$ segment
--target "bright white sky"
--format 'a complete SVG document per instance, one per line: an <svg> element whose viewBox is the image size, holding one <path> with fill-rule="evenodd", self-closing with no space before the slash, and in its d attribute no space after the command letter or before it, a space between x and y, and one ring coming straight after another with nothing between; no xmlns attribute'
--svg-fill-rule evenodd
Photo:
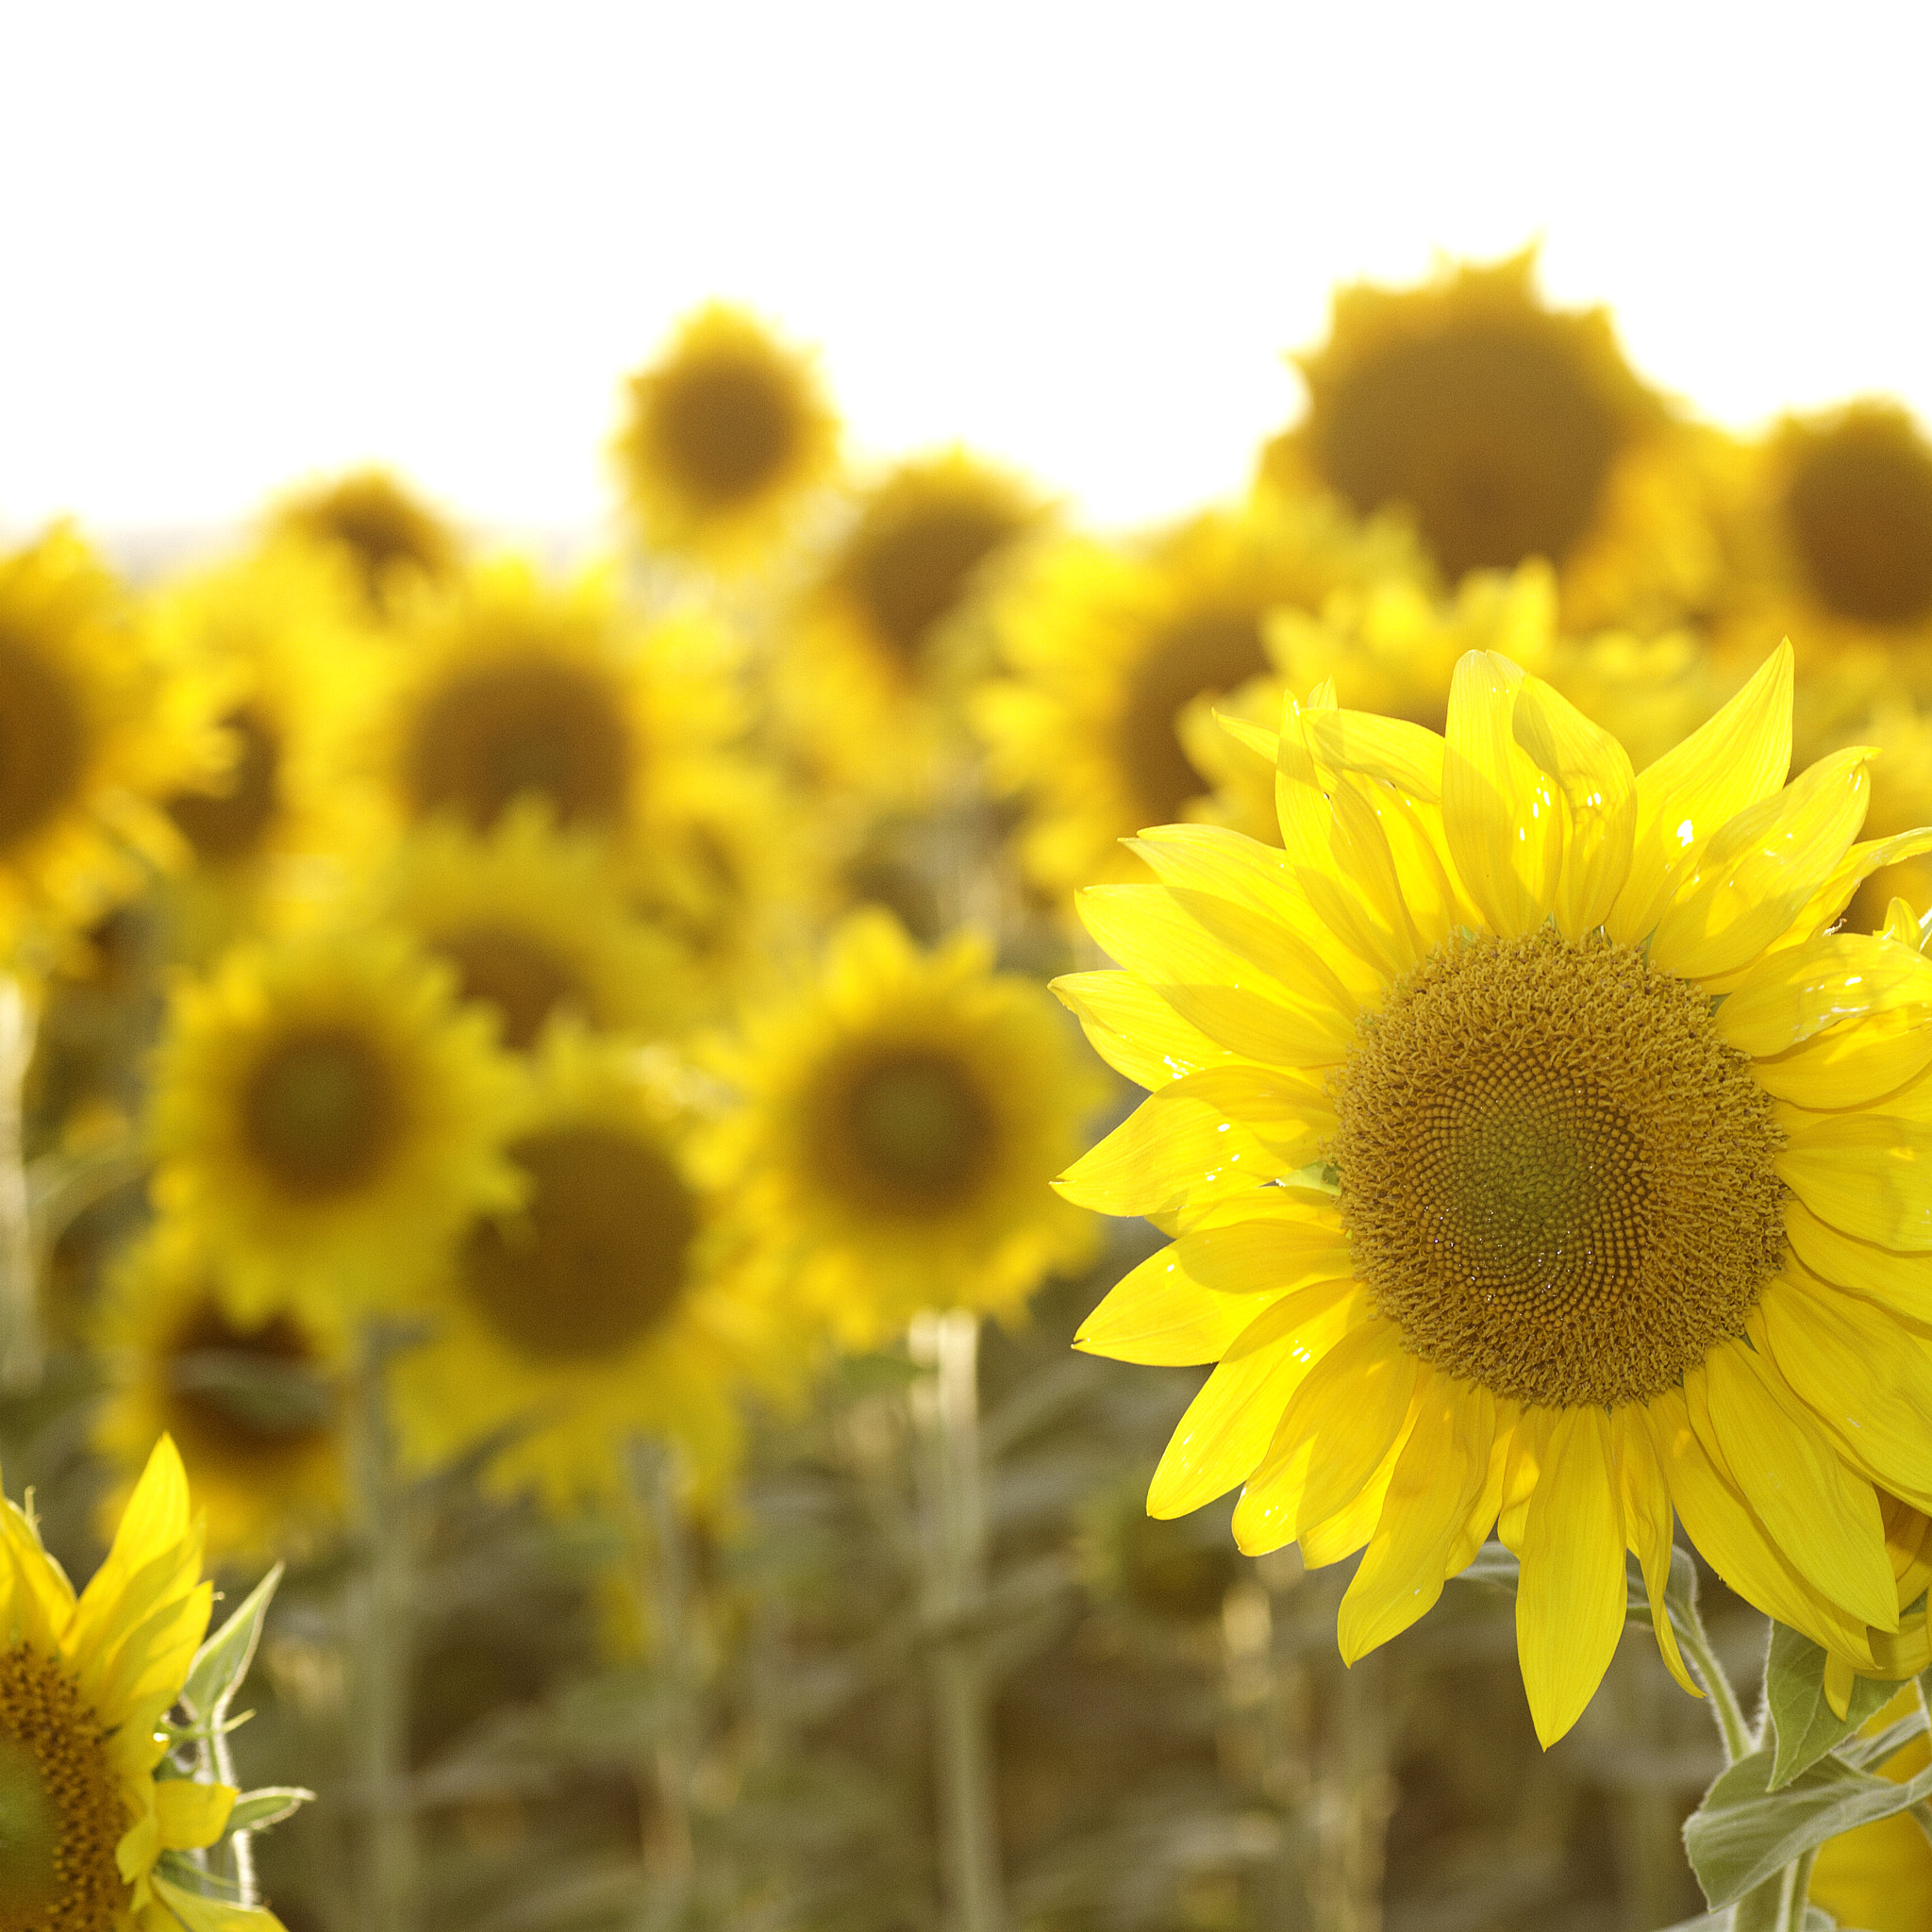
<svg viewBox="0 0 1932 1932"><path fill-rule="evenodd" d="M107 535L178 530L235 520L291 478L386 459L469 521L523 533L592 532L609 508L602 459L622 374L648 357L677 315L714 292L741 300L818 345L860 451L885 454L958 438L1020 465L1107 524L1158 518L1240 486L1255 442L1298 406L1281 351L1319 338L1335 280L1417 277L1436 248L1492 257L1542 235L1546 286L1564 301L1611 300L1638 365L1725 422L1885 389L1932 417L1932 258L1926 251L1928 8L1664 5L1055 4L1055 0L490 5L0 1L0 531L69 511Z"/></svg>

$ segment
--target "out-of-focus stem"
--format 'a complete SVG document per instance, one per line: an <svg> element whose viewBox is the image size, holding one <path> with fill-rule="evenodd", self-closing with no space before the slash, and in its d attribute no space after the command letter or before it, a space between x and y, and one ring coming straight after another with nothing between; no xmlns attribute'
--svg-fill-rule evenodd
<svg viewBox="0 0 1932 1932"><path fill-rule="evenodd" d="M18 976L0 974L0 1392L25 1392L39 1385L44 1362L37 1266L25 1163L23 1093L35 1041L37 1014Z"/></svg>
<svg viewBox="0 0 1932 1932"><path fill-rule="evenodd" d="M930 1371L913 1390L913 1413L920 1448L920 1505L926 1621L934 1635L931 1664L936 1747L936 1774L951 1932L1005 1932L1006 1915L999 1851L987 1676L980 1625L987 1593L988 1544L978 1422L976 1366L978 1319L966 1310L920 1316L911 1334L913 1357Z"/></svg>
<svg viewBox="0 0 1932 1932"><path fill-rule="evenodd" d="M1341 1674L1337 1700L1331 1761L1324 1766L1316 1800L1323 1809L1316 1923L1324 1932L1380 1932L1387 1824L1393 1807L1394 1785L1391 1775L1385 1655L1376 1650Z"/></svg>
<svg viewBox="0 0 1932 1932"><path fill-rule="evenodd" d="M1730 1680L1718 1658L1694 1606L1690 1607L1688 1619L1674 1623L1682 1650L1688 1653L1690 1663L1707 1691L1722 1739L1727 1764L1734 1763L1750 1755L1757 1744Z"/></svg>

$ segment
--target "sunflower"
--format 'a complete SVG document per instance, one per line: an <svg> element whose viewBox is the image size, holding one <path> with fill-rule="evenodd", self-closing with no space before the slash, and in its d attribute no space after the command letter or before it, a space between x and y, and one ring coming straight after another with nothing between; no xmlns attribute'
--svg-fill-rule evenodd
<svg viewBox="0 0 1932 1932"><path fill-rule="evenodd" d="M1153 1095L1061 1183L1082 1206L1156 1217L1178 1241L1117 1286L1081 1332L1084 1347L1139 1361L1218 1362L1156 1472L1149 1509L1177 1516L1243 1483L1234 1533L1250 1553L1296 1541L1311 1565L1365 1551L1340 1614L1342 1656L1352 1661L1418 1619L1493 1529L1522 1559L1518 1645L1532 1714L1545 1743L1564 1734L1591 1697L1624 1625L1625 1546L1659 1592L1675 1517L1731 1587L1857 1671L1877 1673L1901 1619L1879 1490L1920 1511L1932 1503L1924 1257L1932 1251L1932 961L1893 936L1831 932L1860 881L1932 836L1857 844L1871 753L1846 751L1789 784L1791 662L1781 650L1714 720L1635 778L1626 754L1545 684L1494 655L1472 653L1456 671L1443 739L1411 724L1337 709L1327 694L1287 708L1277 746L1282 849L1215 827L1169 827L1141 843L1161 884L1093 888L1082 899L1090 930L1126 969L1058 982L1100 1050Z"/></svg>
<svg viewBox="0 0 1932 1932"><path fill-rule="evenodd" d="M598 1030L658 1037L677 1027L694 1003L691 966L675 941L627 910L620 878L602 841L591 835L554 829L540 799L515 803L490 832L480 836L445 818L419 827L399 846L368 891L376 921L409 933L425 952L452 968L460 998L490 1009L505 1044L520 1053L532 1049L547 1025L567 1016Z"/></svg>
<svg viewBox="0 0 1932 1932"><path fill-rule="evenodd" d="M997 789L1029 794L1032 808L1018 848L1026 871L1042 889L1057 894L1122 864L1121 836L1178 818L1208 784L1178 735L1177 716L1191 700L1210 701L1277 667L1265 641L1267 615L1282 606L1315 612L1338 591L1422 575L1421 563L1399 527L1385 524L1362 527L1327 499L1261 495L1240 510L1209 512L1140 551L1073 537L1048 546L1017 575L991 619L1011 677L987 685L973 696L973 719L989 745L989 774Z"/></svg>
<svg viewBox="0 0 1932 1932"><path fill-rule="evenodd" d="M1309 389L1306 418L1265 450L1263 478L1293 489L1312 483L1338 492L1364 514L1396 504L1409 510L1429 551L1450 577L1542 557L1560 571L1572 622L1655 626L1700 604L1722 559L1704 510L1707 437L1684 427L1625 364L1606 309L1552 310L1534 288L1535 251L1495 264L1444 267L1425 285L1399 292L1363 284L1338 291L1327 344L1297 360Z"/></svg>
<svg viewBox="0 0 1932 1932"><path fill-rule="evenodd" d="M625 1440L640 1433L676 1441L698 1495L715 1495L737 1463L741 1433L733 1399L748 1380L776 1376L788 1355L767 1312L747 1296L724 1197L697 1179L688 1152L689 1125L679 1106L642 1072L638 1060L565 1026L546 1037L508 1143L525 1195L520 1210L477 1215L450 1251L431 1302L435 1340L398 1360L394 1388L407 1453L432 1467L496 1429L534 1424L493 1460L492 1475L510 1486L537 1486L553 1506L618 1491Z"/></svg>
<svg viewBox="0 0 1932 1932"><path fill-rule="evenodd" d="M489 1016L457 1009L450 975L391 933L325 933L230 952L208 978L177 991L157 1059L150 1133L158 1163L152 1191L158 1208L182 1219L204 1243L232 1318L249 1324L288 1306L326 1324L349 1309L407 1300L467 1216L513 1202L514 1179L496 1145L514 1091L509 1065L492 1050Z"/></svg>
<svg viewBox="0 0 1932 1932"><path fill-rule="evenodd" d="M98 1338L102 1356L115 1367L115 1387L95 1425L95 1445L131 1478L158 1435L177 1443L207 1521L209 1548L218 1557L259 1557L279 1547L307 1545L317 1530L339 1520L343 1510L342 1385L347 1367L341 1332L287 1308L246 1322L233 1317L217 1289L202 1243L180 1227L160 1223L119 1258Z"/></svg>
<svg viewBox="0 0 1932 1932"><path fill-rule="evenodd" d="M831 479L839 460L839 426L810 358L785 347L743 310L714 302L683 322L660 359L628 380L629 414L613 451L633 513L648 543L729 569L754 564L783 536L813 491Z"/></svg>
<svg viewBox="0 0 1932 1932"><path fill-rule="evenodd" d="M1842 1925L1862 1927L1864 1932L1923 1932L1932 1922L1932 1850L1919 1821L1905 1811L1833 1839L1821 1847L1810 1878L1809 1898ZM1901 1783L1922 1772L1932 1762L1932 1744L1921 1735L1878 1767L1880 1774ZM1866 1735L1875 1735L1919 1708L1918 1692L1909 1686L1864 1726Z"/></svg>
<svg viewBox="0 0 1932 1932"><path fill-rule="evenodd" d="M1014 1311L1049 1270L1078 1266L1093 1250L1094 1224L1050 1194L1044 1183L1079 1143L1083 1122L1104 1095L1096 1074L1038 986L1016 975L994 975L986 943L967 934L923 957L888 915L863 911L838 928L820 983L749 1014L740 1042L718 1050L716 1069L741 1094L741 1106L717 1127L710 1157L760 1240L763 1263L852 1347L874 1346L924 1307L955 1307Z"/></svg>
<svg viewBox="0 0 1932 1932"><path fill-rule="evenodd" d="M212 1586L200 1580L201 1533L190 1520L187 1480L173 1443L161 1439L129 1501L107 1559L78 1600L58 1563L43 1549L33 1517L0 1498L0 1817L6 1821L6 1859L0 1862L0 1924L25 1932L58 1926L65 1932L280 1931L273 1915L207 1899L173 1884L157 1868L164 1853L198 1850L220 1840L238 1793L232 1787L156 1776L169 1748L158 1723L177 1700L209 1620Z"/></svg>
<svg viewBox="0 0 1932 1932"><path fill-rule="evenodd" d="M181 843L158 803L178 787L216 777L223 758L205 690L190 672L172 677L111 577L75 533L58 526L26 547L0 557L0 950L29 965L58 950L67 934L94 923L140 889L153 868L180 858Z"/></svg>
<svg viewBox="0 0 1932 1932"><path fill-rule="evenodd" d="M958 749L952 710L974 653L974 625L983 614L996 575L1044 520L1044 509L1017 480L957 451L902 463L867 493L849 527L824 559L795 613L775 673L778 708L806 762L817 774L873 795L921 796L933 789L941 761Z"/></svg>
<svg viewBox="0 0 1932 1932"><path fill-rule="evenodd" d="M408 822L446 814L479 833L488 831L520 796L541 800L560 828L593 831L620 843L646 839L657 792L704 765L744 728L734 651L722 632L696 617L671 617L639 630L621 614L608 574L591 573L563 586L547 585L525 563L508 559L472 574L447 594L420 604L412 620L408 663L398 666L364 743L395 806Z"/></svg>
<svg viewBox="0 0 1932 1932"><path fill-rule="evenodd" d="M360 612L379 625L388 622L424 586L449 583L459 574L463 549L450 524L383 469L367 467L289 497L271 516L270 542L289 541L316 549L347 569Z"/></svg>

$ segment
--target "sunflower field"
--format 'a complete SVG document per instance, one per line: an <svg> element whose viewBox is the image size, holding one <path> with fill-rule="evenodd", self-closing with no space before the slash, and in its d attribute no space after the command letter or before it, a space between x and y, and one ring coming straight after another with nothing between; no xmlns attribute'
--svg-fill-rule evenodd
<svg viewBox="0 0 1932 1932"><path fill-rule="evenodd" d="M816 358L776 321L720 300L691 310L618 390L605 457L623 541L578 565L502 549L382 468L292 485L220 551L120 573L71 521L7 539L0 584L0 1932L1808 1932L1932 1928L1932 441L1901 405L1859 397L1733 435L1633 368L1607 313L1546 299L1533 252L1338 292L1294 422L1256 425L1253 471L1155 529L1108 532L970 440L878 459L853 448Z"/></svg>

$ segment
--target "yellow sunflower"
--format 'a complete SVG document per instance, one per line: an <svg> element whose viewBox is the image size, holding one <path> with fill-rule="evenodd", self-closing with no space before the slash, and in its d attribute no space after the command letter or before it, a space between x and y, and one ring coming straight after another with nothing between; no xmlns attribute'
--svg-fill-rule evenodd
<svg viewBox="0 0 1932 1932"><path fill-rule="evenodd" d="M176 788L218 777L223 758L206 691L189 669L172 676L114 581L73 531L58 526L23 549L0 556L0 956L31 966L58 948L67 934L95 922L140 889L154 868L181 858L181 841L158 806Z"/></svg>
<svg viewBox="0 0 1932 1932"><path fill-rule="evenodd" d="M451 525L384 469L368 467L295 494L280 505L270 518L270 541L289 541L315 548L346 568L362 615L380 624L393 617L424 586L449 583L462 566L462 546Z"/></svg>
<svg viewBox="0 0 1932 1932"><path fill-rule="evenodd" d="M132 1480L154 1441L164 1434L177 1444L207 1523L208 1546L215 1557L262 1557L278 1549L307 1547L318 1531L341 1520L345 1503L341 1431L346 1354L341 1331L286 1308L245 1322L232 1316L216 1286L201 1241L165 1222L148 1230L117 1264L96 1341L113 1374L113 1388L94 1427L95 1445Z"/></svg>
<svg viewBox="0 0 1932 1932"><path fill-rule="evenodd" d="M680 615L638 627L622 613L608 573L590 573L566 585L545 584L527 564L508 559L471 574L447 594L419 604L412 621L408 663L399 663L365 742L396 808L408 821L443 814L486 832L520 796L542 801L559 827L600 833L619 843L647 839L656 797L740 735L745 723L731 641L708 621Z"/></svg>
<svg viewBox="0 0 1932 1932"><path fill-rule="evenodd" d="M1495 264L1444 267L1425 285L1399 292L1363 284L1338 291L1327 344L1297 359L1309 390L1305 420L1267 446L1261 475L1279 485L1332 489L1364 514L1397 504L1407 508L1430 552L1450 577L1542 557L1560 571L1568 622L1594 628L1613 623L1657 628L1704 606L1723 558L1707 507L1712 449L1707 433L1686 428L1625 364L1606 309L1552 310L1536 291L1534 249Z"/></svg>
<svg viewBox="0 0 1932 1932"><path fill-rule="evenodd" d="M1310 1564L1365 1551L1340 1614L1342 1655L1351 1661L1418 1619L1492 1530L1520 1557L1519 1654L1539 1735L1559 1738L1590 1701L1623 1628L1626 1546L1659 1593L1675 1519L1738 1592L1865 1673L1901 1622L1879 1490L1922 1511L1932 1503L1932 1364L1924 1276L1932 1251L1932 961L1896 938L1831 931L1862 878L1932 836L1857 844L1871 753L1843 752L1789 784L1791 663L1781 650L1718 717L1643 772L1545 683L1486 653L1457 668L1443 739L1408 723L1335 709L1329 693L1287 708L1276 749L1281 850L1215 827L1169 827L1141 844L1161 884L1092 888L1082 899L1089 929L1124 969L1059 982L1098 1048L1153 1094L1062 1182L1082 1206L1157 1217L1179 1240L1113 1291L1081 1332L1085 1347L1136 1360L1218 1363L1155 1474L1150 1510L1175 1516L1243 1484L1234 1533L1251 1553L1296 1541Z"/></svg>
<svg viewBox="0 0 1932 1932"><path fill-rule="evenodd" d="M1019 481L956 450L903 463L867 493L850 525L826 557L788 625L774 677L779 712L806 763L815 774L873 796L924 796L939 782L942 762L958 750L954 710L976 650L975 629L997 575L1045 518L1041 505Z"/></svg>
<svg viewBox="0 0 1932 1932"><path fill-rule="evenodd" d="M1009 676L974 693L973 720L989 745L989 774L996 789L1028 794L1031 811L1018 848L1027 874L1045 891L1058 894L1099 874L1142 875L1118 846L1123 835L1179 818L1208 783L1178 734L1177 716L1192 700L1209 703L1279 666L1268 649L1266 619L1283 606L1316 612L1337 591L1424 575L1404 532L1388 523L1360 526L1330 500L1261 494L1239 510L1210 512L1139 551L1075 537L1054 542L1019 571L991 618Z"/></svg>
<svg viewBox="0 0 1932 1932"><path fill-rule="evenodd" d="M1095 1224L1049 1192L1044 1184L1080 1143L1082 1124L1105 1093L1094 1069L1035 983L992 972L988 945L967 934L923 957L886 914L855 914L836 932L820 983L749 1014L740 1042L718 1050L717 1068L742 1098L718 1127L710 1156L760 1241L762 1262L851 1347L875 1346L924 1307L959 1307L1007 1313L1017 1309L1049 1270L1075 1267L1093 1251Z"/></svg>
<svg viewBox="0 0 1932 1932"><path fill-rule="evenodd" d="M683 1109L628 1056L565 1027L546 1038L508 1144L525 1193L521 1209L476 1216L450 1251L429 1307L436 1329L431 1343L398 1359L394 1388L407 1454L433 1467L499 1427L530 1424L491 1464L497 1480L539 1489L554 1507L619 1491L625 1441L640 1435L675 1441L698 1496L714 1496L736 1466L741 1438L735 1400L749 1379L771 1379L797 1351L785 1347L769 1312L747 1296L725 1197L693 1174Z"/></svg>
<svg viewBox="0 0 1932 1932"><path fill-rule="evenodd" d="M163 1437L129 1501L106 1560L78 1599L58 1563L43 1550L33 1517L0 1498L0 1820L4 1820L6 1857L0 1864L0 1922L12 1931L109 1932L280 1932L275 1917L200 1896L173 1883L157 1869L164 1854L208 1848L222 1838L238 1793L232 1787L157 1776L169 1748L158 1724L179 1697L209 1618L212 1586L200 1580L201 1532L190 1520L188 1489L180 1457Z"/></svg>
<svg viewBox="0 0 1932 1932"><path fill-rule="evenodd" d="M631 508L648 544L727 569L754 565L782 538L814 491L829 481L839 466L839 427L811 358L785 346L746 312L714 302L683 322L660 359L628 380L628 417L613 450Z"/></svg>
<svg viewBox="0 0 1932 1932"><path fill-rule="evenodd" d="M514 1095L510 1064L492 1048L488 1015L457 1008L449 974L391 933L328 933L231 952L206 980L178 988L156 1061L150 1134L157 1160L153 1197L203 1241L231 1316L246 1324L287 1307L327 1324L349 1311L408 1300L468 1216L513 1203L515 1181L496 1144Z"/></svg>
<svg viewBox="0 0 1932 1932"><path fill-rule="evenodd" d="M597 1030L657 1037L677 1028L695 1006L691 966L675 941L628 910L608 848L592 835L555 830L541 801L527 798L512 806L487 835L443 818L418 828L395 850L367 893L377 922L409 933L425 953L452 968L460 998L490 1009L505 1044L520 1053L533 1049L546 1026L568 1016Z"/></svg>
<svg viewBox="0 0 1932 1932"><path fill-rule="evenodd" d="M1820 1850L1810 1877L1809 1901L1832 1915L1838 1924L1866 1932L1924 1932L1932 1924L1932 1849L1919 1822L1908 1812L1902 1812L1828 1840ZM1932 1763L1932 1743L1921 1735L1878 1767L1879 1774L1898 1782L1912 1778ZM1868 1723L1864 1733L1874 1736L1918 1708L1919 1692L1910 1686Z"/></svg>

